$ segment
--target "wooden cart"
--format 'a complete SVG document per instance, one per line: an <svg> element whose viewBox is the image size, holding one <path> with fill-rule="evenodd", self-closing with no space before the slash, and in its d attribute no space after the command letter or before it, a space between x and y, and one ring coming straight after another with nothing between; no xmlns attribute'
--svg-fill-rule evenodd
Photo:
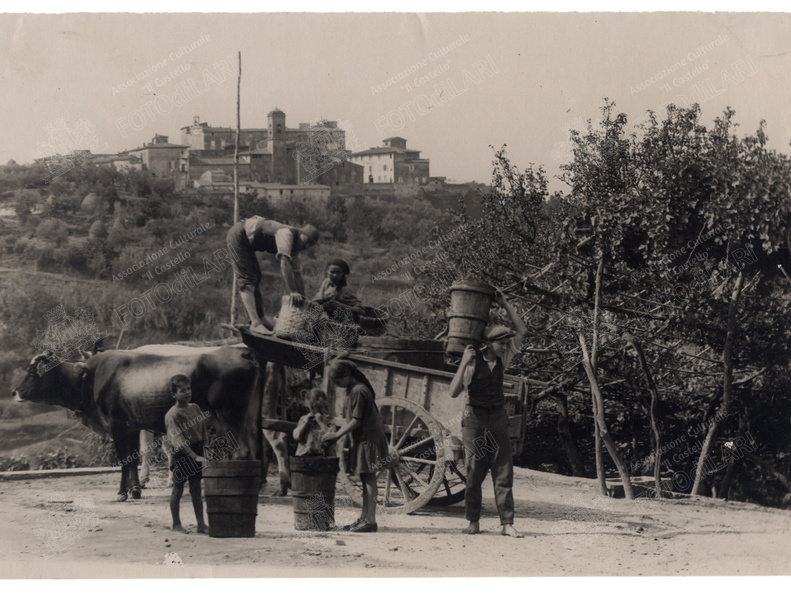
<svg viewBox="0 0 791 594"><path fill-rule="evenodd" d="M370 381L376 392L376 400L385 429L394 466L379 473L379 503L384 513L411 513L426 505L449 505L463 500L465 487L464 453L461 435L465 406L464 397L454 399L449 396L449 387L456 369L443 364L444 369L433 369L367 356L360 351L350 350L347 358L355 363ZM305 369L321 371L324 363L337 353L272 337L263 337L251 334L243 327L230 327L240 333L244 343L268 361ZM515 453L521 452L525 436L527 407L527 384L522 378L506 375L504 385L513 449ZM346 474L348 445L347 439L342 446L340 482L355 503L362 504L362 488L358 478ZM325 377L324 388L337 418L342 418L344 398L336 398L334 388Z"/></svg>

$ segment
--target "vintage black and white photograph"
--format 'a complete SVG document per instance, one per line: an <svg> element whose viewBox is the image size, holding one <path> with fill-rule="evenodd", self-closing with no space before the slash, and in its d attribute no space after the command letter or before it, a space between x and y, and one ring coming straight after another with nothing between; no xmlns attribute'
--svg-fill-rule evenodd
<svg viewBox="0 0 791 594"><path fill-rule="evenodd" d="M791 573L791 111L791 15L783 13L690 12L82 13L63 5L61 14L0 14L3 141L0 145L0 578L778 576Z"/></svg>

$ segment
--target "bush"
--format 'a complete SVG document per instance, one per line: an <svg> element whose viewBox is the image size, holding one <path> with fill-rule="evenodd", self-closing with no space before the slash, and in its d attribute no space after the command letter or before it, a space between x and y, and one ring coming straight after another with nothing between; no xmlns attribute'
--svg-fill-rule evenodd
<svg viewBox="0 0 791 594"><path fill-rule="evenodd" d="M68 448L62 447L54 451L40 455L36 464L36 470L43 470L60 469L69 468L74 468L78 466L78 460L76 455L71 452Z"/></svg>
<svg viewBox="0 0 791 594"><path fill-rule="evenodd" d="M28 240L20 237L15 240L13 249L15 254L20 255L25 254L28 249Z"/></svg>
<svg viewBox="0 0 791 594"><path fill-rule="evenodd" d="M90 449L94 454L87 462L87 466L92 467L104 467L115 466L119 464L115 449L111 438L91 432L87 438L86 442Z"/></svg>
<svg viewBox="0 0 791 594"><path fill-rule="evenodd" d="M4 238L4 251L8 254L12 254L16 251L17 237L13 236L8 236Z"/></svg>
<svg viewBox="0 0 791 594"><path fill-rule="evenodd" d="M44 208L44 212L46 216L62 219L73 215L78 212L81 201L79 196L64 194L57 194L53 191L46 203Z"/></svg>
<svg viewBox="0 0 791 594"><path fill-rule="evenodd" d="M36 229L36 237L42 240L54 243L58 248L68 242L68 230L65 224L61 221L54 219L46 219L39 224Z"/></svg>
<svg viewBox="0 0 791 594"><path fill-rule="evenodd" d="M25 224L28 220L31 214L32 209L40 202L41 197L39 192L31 190L23 190L17 194L16 201L15 212L21 224Z"/></svg>
<svg viewBox="0 0 791 594"><path fill-rule="evenodd" d="M252 217L257 215L266 218L274 218L274 210L266 197L257 197L255 193L240 193L238 202L239 206L239 219ZM230 222L232 215L232 207L231 209L231 217L225 220Z"/></svg>
<svg viewBox="0 0 791 594"><path fill-rule="evenodd" d="M88 269L94 274L96 278L103 278L107 279L111 278L113 264L117 257L118 252L114 245L105 239L91 238L86 242L84 250Z"/></svg>
<svg viewBox="0 0 791 594"><path fill-rule="evenodd" d="M26 220L25 226L34 232L29 236L33 237L38 226L42 221L42 220L38 215L30 214Z"/></svg>
<svg viewBox="0 0 791 594"><path fill-rule="evenodd" d="M36 259L36 270L41 271L57 272L59 269L59 258L54 247L49 246L39 249Z"/></svg>
<svg viewBox="0 0 791 594"><path fill-rule="evenodd" d="M87 260L84 247L76 243L68 244L62 253L62 262L64 266L73 270L83 272L87 271Z"/></svg>
<svg viewBox="0 0 791 594"><path fill-rule="evenodd" d="M166 219L150 219L146 224L144 229L147 234L156 239L157 245L166 245L174 230L174 222Z"/></svg>
<svg viewBox="0 0 791 594"><path fill-rule="evenodd" d="M21 366L24 362L18 353L11 351L0 351L0 377L4 382L8 376L13 374L14 370Z"/></svg>
<svg viewBox="0 0 791 594"><path fill-rule="evenodd" d="M103 239L108 237L108 232L106 228L101 219L97 219L91 226L89 230L89 237L96 239Z"/></svg>
<svg viewBox="0 0 791 594"><path fill-rule="evenodd" d="M25 471L31 469L29 461L23 457L18 458L14 457L0 457L0 471L4 472L7 471Z"/></svg>

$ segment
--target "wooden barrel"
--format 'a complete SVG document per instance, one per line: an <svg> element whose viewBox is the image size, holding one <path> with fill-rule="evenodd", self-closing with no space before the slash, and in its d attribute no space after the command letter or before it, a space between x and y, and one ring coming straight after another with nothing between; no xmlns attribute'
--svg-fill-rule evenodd
<svg viewBox="0 0 791 594"><path fill-rule="evenodd" d="M335 457L311 456L290 457L291 483L295 525L295 530L303 530L326 531L334 527L334 503L336 476L339 471L339 459Z"/></svg>
<svg viewBox="0 0 791 594"><path fill-rule="evenodd" d="M428 340L414 340L391 337L376 337L360 336L358 343L359 348L367 350L366 355L374 358L397 362L422 367L441 370L444 366L444 346L442 341Z"/></svg>
<svg viewBox="0 0 791 594"><path fill-rule="evenodd" d="M254 460L212 460L205 465L203 471L204 490L209 526L209 536L221 538L228 537L254 537L261 476L261 462Z"/></svg>
<svg viewBox="0 0 791 594"><path fill-rule="evenodd" d="M492 287L482 283L465 282L452 285L450 289L451 295L451 305L449 319L449 326L446 352L453 355L461 355L467 345L479 346L483 339L483 334L489 318L489 312L494 294Z"/></svg>

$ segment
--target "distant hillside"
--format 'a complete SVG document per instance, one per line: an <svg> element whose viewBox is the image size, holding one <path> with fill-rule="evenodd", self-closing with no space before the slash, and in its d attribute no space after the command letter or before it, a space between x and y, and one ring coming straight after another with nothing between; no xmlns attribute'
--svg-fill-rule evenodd
<svg viewBox="0 0 791 594"><path fill-rule="evenodd" d="M233 216L233 199L199 192L177 193L169 181L152 179L140 172L123 173L83 163L46 184L35 166L0 166L0 363L6 359L11 369L23 367L35 350L33 342L48 327L47 316L59 305L69 315L81 308L90 308L108 346L114 346L123 332L122 349L152 342L219 339L228 336L219 324L229 321L232 279L231 264L220 257ZM302 256L307 296L313 295L324 277L327 260L341 256L351 265L350 283L367 306L382 306L415 283L408 276L412 267L433 256L427 245L452 225L444 208L457 208L457 200L448 194L422 198L379 199L368 197L284 200L273 202L243 193L239 199L240 218L258 215L296 226L312 223L322 231L321 242ZM265 295L268 312L278 312L283 286L275 259L263 256L260 264L269 289ZM186 274L194 280L189 290L178 292L176 282ZM156 289L164 296L172 288L169 298L149 301L142 311L141 300L150 299ZM414 331L408 325L394 325L393 331L400 334ZM409 266L399 265L399 261L409 259Z"/></svg>

